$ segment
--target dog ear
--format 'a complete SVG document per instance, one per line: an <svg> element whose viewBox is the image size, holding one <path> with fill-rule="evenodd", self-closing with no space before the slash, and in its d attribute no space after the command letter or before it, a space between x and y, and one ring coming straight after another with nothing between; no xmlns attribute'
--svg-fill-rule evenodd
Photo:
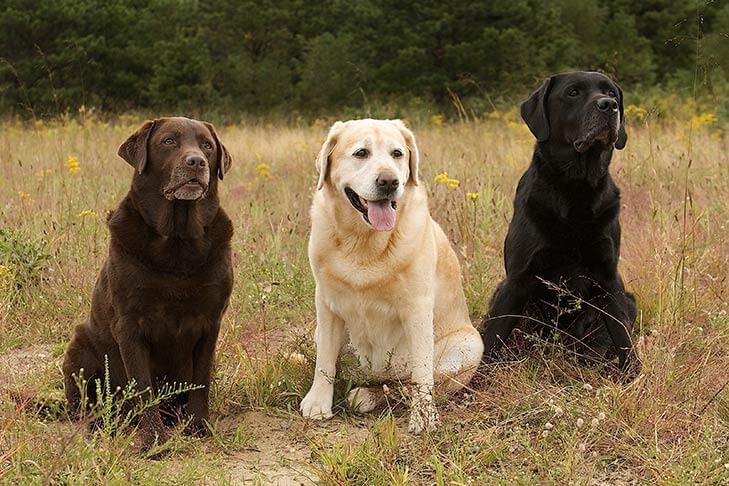
<svg viewBox="0 0 729 486"><path fill-rule="evenodd" d="M619 149L623 149L626 145L628 136L625 127L624 111L623 96L623 92L619 85L615 84L619 95L619 99L618 100L619 106L620 124L618 130L618 134L617 139L615 144L615 148Z"/></svg>
<svg viewBox="0 0 729 486"><path fill-rule="evenodd" d="M552 76L544 81L540 88L533 92L531 96L521 105L520 110L521 116L534 136L536 137L537 141L542 142L549 139L550 129L546 106L553 81Z"/></svg>
<svg viewBox="0 0 729 486"><path fill-rule="evenodd" d="M405 140L409 154L409 166L410 178L415 185L419 185L419 152L413 132L405 126L405 125L401 120L397 119L393 121L402 134Z"/></svg>
<svg viewBox="0 0 729 486"><path fill-rule="evenodd" d="M150 135L158 120L148 120L123 143L118 150L118 155L133 167L141 174L146 166L148 153L148 142Z"/></svg>
<svg viewBox="0 0 729 486"><path fill-rule="evenodd" d="M319 175L317 186L317 190L321 190L326 179L329 163L329 159L336 145L338 136L344 123L340 121L336 121L330 129L326 140L322 146L315 162Z"/></svg>
<svg viewBox="0 0 729 486"><path fill-rule="evenodd" d="M210 132L215 140L217 151L217 177L221 180L223 180L225 174L230 170L232 163L232 157L227 149L220 141L213 125L207 122L203 122Z"/></svg>

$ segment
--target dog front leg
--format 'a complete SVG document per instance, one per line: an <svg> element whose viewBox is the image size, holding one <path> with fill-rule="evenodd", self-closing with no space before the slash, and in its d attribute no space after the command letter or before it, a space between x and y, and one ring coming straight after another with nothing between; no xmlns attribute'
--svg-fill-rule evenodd
<svg viewBox="0 0 729 486"><path fill-rule="evenodd" d="M409 342L410 361L412 388L412 396L411 411L408 430L412 433L419 434L427 430L433 430L437 427L439 420L438 413L434 403L433 391L434 379L434 338L433 315L433 303L429 301L415 306L413 313L405 318L404 325Z"/></svg>
<svg viewBox="0 0 729 486"><path fill-rule="evenodd" d="M332 418L332 410L334 386L336 371L336 364L344 339L344 321L331 310L322 300L317 290L316 306L317 310L317 327L315 332L316 352L316 360L313 383L309 391L300 404L300 411L304 417L318 420Z"/></svg>
<svg viewBox="0 0 729 486"><path fill-rule="evenodd" d="M488 362L494 360L497 353L507 340L514 328L518 325L522 315L528 303L528 297L531 290L521 282L513 283L507 279L498 286L491 301L488 313L483 320L481 332L484 343L484 360Z"/></svg>
<svg viewBox="0 0 729 486"><path fill-rule="evenodd" d="M211 375L214 353L217 341L220 324L222 316L213 330L200 338L193 352L193 367L192 384L197 385L202 385L202 388L194 390L189 393L188 410L191 420L187 433L198 435L205 435L209 432L205 423L209 418L209 399Z"/></svg>
<svg viewBox="0 0 729 486"><path fill-rule="evenodd" d="M136 389L140 394L140 404L144 406L141 417L135 446L143 450L148 450L154 445L155 435L160 444L167 440L167 434L161 419L158 405L144 405L144 400L152 400L154 393L151 372L151 362L149 346L145 340L135 332L140 327L139 323L133 320L119 322L114 330L114 336L118 345L128 380L134 380L136 384Z"/></svg>
<svg viewBox="0 0 729 486"><path fill-rule="evenodd" d="M621 288L615 287L604 298L606 302L602 307L605 314L604 321L617 352L619 361L619 367L625 381L631 381L640 373L641 363L635 352L631 336L631 331L633 324L630 314L634 314L634 304Z"/></svg>

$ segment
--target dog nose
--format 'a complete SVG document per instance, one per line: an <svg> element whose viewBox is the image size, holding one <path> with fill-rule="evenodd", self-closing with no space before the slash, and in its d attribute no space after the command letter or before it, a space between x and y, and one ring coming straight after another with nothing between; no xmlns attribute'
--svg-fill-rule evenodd
<svg viewBox="0 0 729 486"><path fill-rule="evenodd" d="M387 190L394 190L398 188L399 184L399 180L395 176L387 174L380 174L376 179L376 183L379 188Z"/></svg>
<svg viewBox="0 0 729 486"><path fill-rule="evenodd" d="M618 111L618 105L617 101L613 98L609 97L602 97L597 100L597 105L599 110L604 112L611 111Z"/></svg>
<svg viewBox="0 0 729 486"><path fill-rule="evenodd" d="M186 165L195 168L199 168L201 169L207 167L207 162L204 157L198 156L188 156L185 160Z"/></svg>

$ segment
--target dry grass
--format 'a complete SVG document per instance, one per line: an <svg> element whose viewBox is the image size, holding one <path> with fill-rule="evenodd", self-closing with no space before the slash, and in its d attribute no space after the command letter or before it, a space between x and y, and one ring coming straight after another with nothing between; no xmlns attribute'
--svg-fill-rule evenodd
<svg viewBox="0 0 729 486"><path fill-rule="evenodd" d="M216 436L203 440L175 436L163 461L139 460L129 449L126 435L88 435L65 420L48 420L17 404L4 392L0 399L0 482L171 482L310 481L314 477L331 484L531 482L709 484L729 481L729 395L722 389L729 379L729 232L729 139L716 130L634 123L626 150L618 153L611 170L624 191L622 274L638 298L643 374L634 384L616 384L591 369L580 368L561 349L515 353L514 360L485 372L474 392L442 403L444 427L433 435L414 439L406 433L401 409L362 419L342 411L334 421L321 426L305 423L295 411L311 380L311 366L291 364L282 357L283 351L296 346L311 354L310 333L314 326L313 285L306 256L309 203L315 180L314 156L325 134L324 127L225 126L220 134L236 161L223 186L221 200L233 219L236 285L220 340L213 410ZM3 125L0 134L0 227L23 231L22 239L50 255L42 272L16 292L23 268L6 264L0 279L0 380L43 397L58 396L61 379L58 363L75 323L86 315L95 278L106 254L105 211L115 206L129 186L131 169L115 155L118 146L137 123L126 119L110 125L91 120L84 126L71 122L50 126ZM503 273L501 252L516 182L529 161L532 140L522 126L500 118L481 123L415 127L423 155L422 176L430 185L432 214L444 227L462 260L467 297L474 321L484 313L491 292ZM433 181L442 171L461 182L455 189ZM72 175L65 164L70 155L78 158L80 170ZM340 379L338 397L351 384Z"/></svg>

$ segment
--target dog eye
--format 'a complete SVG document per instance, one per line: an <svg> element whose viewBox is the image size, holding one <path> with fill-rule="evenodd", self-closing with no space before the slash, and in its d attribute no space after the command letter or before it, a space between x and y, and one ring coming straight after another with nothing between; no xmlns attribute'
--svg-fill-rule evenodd
<svg viewBox="0 0 729 486"><path fill-rule="evenodd" d="M395 158L400 158L403 156L403 152L401 150L397 149L396 149L392 152L392 156Z"/></svg>
<svg viewBox="0 0 729 486"><path fill-rule="evenodd" d="M175 139L171 137L170 137L163 139L163 144L169 145L173 145L175 143Z"/></svg>
<svg viewBox="0 0 729 486"><path fill-rule="evenodd" d="M212 145L209 141L205 141L204 143L203 141L203 148L209 150L210 150L214 147Z"/></svg>
<svg viewBox="0 0 729 486"><path fill-rule="evenodd" d="M611 90L610 89L607 93L608 96L611 97L616 98L616 94L615 91Z"/></svg>
<svg viewBox="0 0 729 486"><path fill-rule="evenodd" d="M573 97L577 96L579 95L579 91L577 88L573 88L568 92L568 96Z"/></svg>
<svg viewBox="0 0 729 486"><path fill-rule="evenodd" d="M358 158L364 158L368 157L369 153L368 149L362 148L358 150L353 154L353 155Z"/></svg>

